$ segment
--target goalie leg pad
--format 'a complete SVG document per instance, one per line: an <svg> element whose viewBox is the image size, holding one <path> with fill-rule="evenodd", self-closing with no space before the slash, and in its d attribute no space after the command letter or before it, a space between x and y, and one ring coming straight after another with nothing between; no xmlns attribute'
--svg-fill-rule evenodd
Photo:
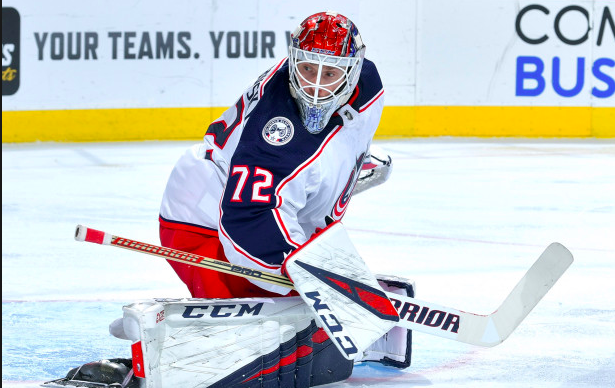
<svg viewBox="0 0 615 388"><path fill-rule="evenodd" d="M350 377L354 365L353 361L345 359L323 329L321 327L312 337L314 351L311 381L310 386L318 386L344 380Z"/></svg>
<svg viewBox="0 0 615 388"><path fill-rule="evenodd" d="M303 334L296 332L294 327L289 325L285 325L281 327L280 362L278 377L280 387L286 387L295 388L295 372L297 364L297 337ZM306 330L311 330L311 324L310 327Z"/></svg>
<svg viewBox="0 0 615 388"><path fill-rule="evenodd" d="M310 385L313 356L313 344L312 337L317 329L316 323L312 320L308 328L297 333L296 340L297 347L296 354L297 356L295 374L296 383L298 387L309 387Z"/></svg>
<svg viewBox="0 0 615 388"><path fill-rule="evenodd" d="M124 307L123 334L132 333L133 349L133 365L137 359L135 370L143 370L141 388L154 388L174 386L194 386L216 388L241 387L307 388L314 385L313 375L332 375L328 371L334 366L319 358L325 353L321 353L313 338L318 329L312 313L300 297L279 297L281 298L225 299L157 300L132 304ZM347 377L352 370L352 364L349 370L316 381L321 384L340 381L340 376Z"/></svg>

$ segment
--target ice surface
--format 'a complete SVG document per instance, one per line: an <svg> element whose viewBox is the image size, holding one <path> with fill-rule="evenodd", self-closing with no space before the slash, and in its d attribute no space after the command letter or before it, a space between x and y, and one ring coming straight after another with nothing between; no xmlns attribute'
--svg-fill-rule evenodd
<svg viewBox="0 0 615 388"><path fill-rule="evenodd" d="M373 272L409 277L417 282L417 298L469 311L486 314L495 309L547 245L556 240L569 248L575 257L575 263L506 342L488 350L415 332L412 366L403 372L374 365L357 366L349 380L331 387L540 387L615 387L615 143L611 140L484 140L443 138L377 142L394 157L394 171L388 183L354 197L343 221L356 245ZM158 208L165 182L176 160L191 143L179 142L148 142L140 143L107 143L2 145L2 385L8 387L36 387L40 382L64 375L69 368L99 358L129 356L129 343L109 336L107 325L122 314L121 307L134 299L189 296L187 291L164 260L114 248L74 242L74 226L81 224L121 236L158 244Z"/></svg>

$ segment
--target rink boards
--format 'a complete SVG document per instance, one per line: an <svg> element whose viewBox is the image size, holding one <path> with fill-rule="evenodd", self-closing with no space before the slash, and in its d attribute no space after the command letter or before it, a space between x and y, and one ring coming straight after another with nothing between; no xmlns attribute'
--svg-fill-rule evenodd
<svg viewBox="0 0 615 388"><path fill-rule="evenodd" d="M610 0L550 1L477 0L473 1L391 1L383 5L365 0L354 2L352 8L340 0L288 5L278 0L253 2L229 1L187 1L171 8L159 0L141 3L86 3L64 0L47 4L29 0L3 2L3 142L197 139L202 137L209 123L219 117L258 76L285 56L290 33L305 16L320 10L335 9L351 18L357 24L367 46L367 57L377 64L385 89L385 108L377 137L448 136L615 137L615 8Z"/></svg>

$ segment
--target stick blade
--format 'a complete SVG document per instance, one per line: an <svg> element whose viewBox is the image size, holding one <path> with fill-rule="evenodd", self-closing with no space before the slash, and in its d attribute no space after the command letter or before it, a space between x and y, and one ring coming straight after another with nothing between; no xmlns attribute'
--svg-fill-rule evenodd
<svg viewBox="0 0 615 388"><path fill-rule="evenodd" d="M494 346L504 341L526 317L566 271L574 260L570 251L560 243L554 242L548 246L511 292L496 312L493 313L481 340L483 346Z"/></svg>

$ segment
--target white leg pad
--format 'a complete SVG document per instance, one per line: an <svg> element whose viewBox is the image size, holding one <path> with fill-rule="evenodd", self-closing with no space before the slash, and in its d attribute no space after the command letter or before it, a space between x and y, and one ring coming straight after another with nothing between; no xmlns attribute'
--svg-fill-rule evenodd
<svg viewBox="0 0 615 388"><path fill-rule="evenodd" d="M141 387L151 388L196 386L203 387L225 385L224 379L234 378L233 373L246 368L259 359L266 360L270 356L275 357L282 343L310 325L313 315L299 296L287 298L223 299L189 299L182 300L160 299L136 303L124 307L124 316L121 325L117 321L112 324L117 329L120 325L124 331L120 335L133 341L133 364L135 375L142 377Z"/></svg>

